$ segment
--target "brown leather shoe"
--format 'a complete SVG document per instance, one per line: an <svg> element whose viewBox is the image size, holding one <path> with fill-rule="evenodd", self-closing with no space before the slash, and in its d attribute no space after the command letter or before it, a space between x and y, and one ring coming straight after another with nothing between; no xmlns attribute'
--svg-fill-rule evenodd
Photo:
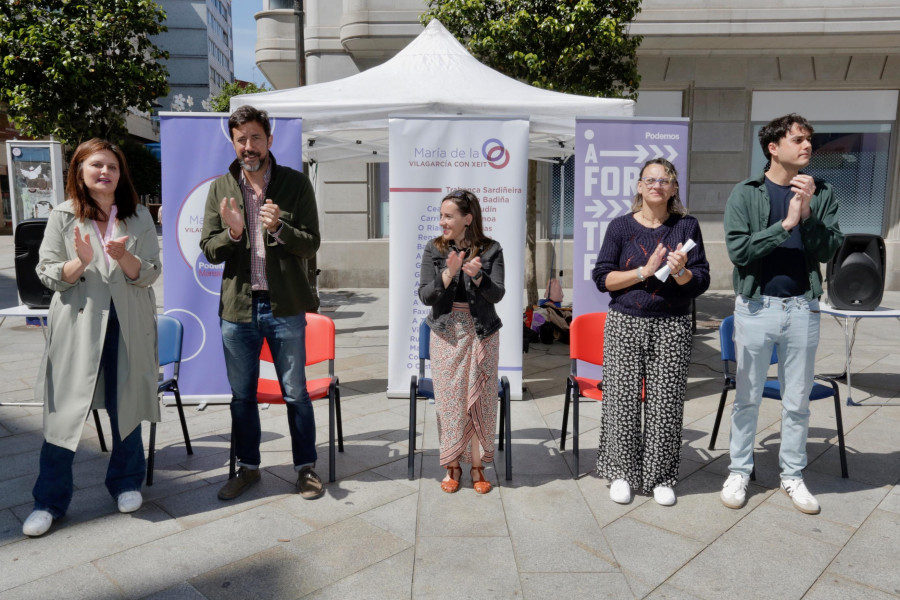
<svg viewBox="0 0 900 600"><path fill-rule="evenodd" d="M261 476L258 469L254 470L240 467L235 477L228 480L224 486L218 491L218 498L221 500L231 500L241 495L251 486L259 482Z"/></svg>
<svg viewBox="0 0 900 600"><path fill-rule="evenodd" d="M296 486L300 495L305 499L311 500L321 497L325 492L323 483L321 479L315 472L312 467L304 467L298 473L298 478Z"/></svg>

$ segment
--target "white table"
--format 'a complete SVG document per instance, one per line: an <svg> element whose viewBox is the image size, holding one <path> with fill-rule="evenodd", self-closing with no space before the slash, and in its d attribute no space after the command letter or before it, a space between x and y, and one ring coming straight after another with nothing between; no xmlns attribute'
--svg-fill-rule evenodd
<svg viewBox="0 0 900 600"><path fill-rule="evenodd" d="M843 328L845 339L846 405L851 406L860 406L860 404L853 401L851 397L851 372L852 348L855 341L856 328L862 318L895 318L900 320L900 310L883 307L879 307L871 311L862 311L838 309L822 302L820 306L821 313L833 315L837 321L843 320ZM851 319L853 324L851 331Z"/></svg>
<svg viewBox="0 0 900 600"><path fill-rule="evenodd" d="M39 317L41 330L46 342L46 328L45 323L48 313L48 309L44 309L32 308L25 305L21 305L14 307L0 309L0 326L1 328L7 317ZM42 406L42 403L30 402L0 402L0 406Z"/></svg>

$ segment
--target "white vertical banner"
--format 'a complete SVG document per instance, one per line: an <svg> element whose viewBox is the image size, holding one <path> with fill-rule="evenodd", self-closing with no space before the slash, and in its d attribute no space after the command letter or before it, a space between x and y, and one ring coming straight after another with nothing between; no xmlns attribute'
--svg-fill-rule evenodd
<svg viewBox="0 0 900 600"><path fill-rule="evenodd" d="M506 295L496 308L501 321L499 375L509 377L512 399L522 399L522 292L524 285L525 216L529 127L527 118L460 116L453 117L419 116L390 118L390 253L388 398L408 397L410 377L418 371L418 331L420 322L429 314L430 308L419 301L418 290L421 259L427 242L441 235L439 220L440 202L448 192L462 188L472 191L480 200L485 234L500 243L504 251Z"/></svg>

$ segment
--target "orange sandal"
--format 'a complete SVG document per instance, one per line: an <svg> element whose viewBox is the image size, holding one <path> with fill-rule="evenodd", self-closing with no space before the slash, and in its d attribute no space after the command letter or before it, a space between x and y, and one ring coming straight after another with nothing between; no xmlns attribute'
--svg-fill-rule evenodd
<svg viewBox="0 0 900 600"><path fill-rule="evenodd" d="M457 466L445 466L448 472L449 480L445 480L441 482L441 489L447 493L453 493L459 490L460 484L459 480L461 477L462 472L461 468L458 464ZM457 472L457 477L454 479L454 472Z"/></svg>
<svg viewBox="0 0 900 600"><path fill-rule="evenodd" d="M491 483L484 478L484 466L480 467L471 467L471 474L473 481L473 487L477 494L486 494L491 491L492 487ZM480 475L477 481L475 476L476 472Z"/></svg>

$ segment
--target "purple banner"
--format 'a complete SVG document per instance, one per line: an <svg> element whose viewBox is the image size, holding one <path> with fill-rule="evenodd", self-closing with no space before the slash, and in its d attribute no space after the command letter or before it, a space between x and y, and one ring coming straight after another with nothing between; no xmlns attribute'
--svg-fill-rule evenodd
<svg viewBox="0 0 900 600"><path fill-rule="evenodd" d="M225 173L235 156L228 129L228 116L220 113L162 113L160 123L162 162L164 297L165 314L175 317L185 326L179 386L184 400L194 402L230 400L231 393L225 372L218 313L219 296L223 265L208 264L199 247L207 194L213 181ZM302 170L302 124L300 118L272 118L273 144L271 150L279 164Z"/></svg>
<svg viewBox="0 0 900 600"><path fill-rule="evenodd" d="M608 309L609 295L598 291L590 276L609 223L614 218L630 212L641 168L646 161L658 157L666 158L674 164L679 174L680 195L683 202L688 206L688 161L689 119L602 118L580 118L576 120L575 166L575 208L573 250L573 317L590 312L602 312ZM599 377L599 369L590 369L588 365L579 365L579 375Z"/></svg>

